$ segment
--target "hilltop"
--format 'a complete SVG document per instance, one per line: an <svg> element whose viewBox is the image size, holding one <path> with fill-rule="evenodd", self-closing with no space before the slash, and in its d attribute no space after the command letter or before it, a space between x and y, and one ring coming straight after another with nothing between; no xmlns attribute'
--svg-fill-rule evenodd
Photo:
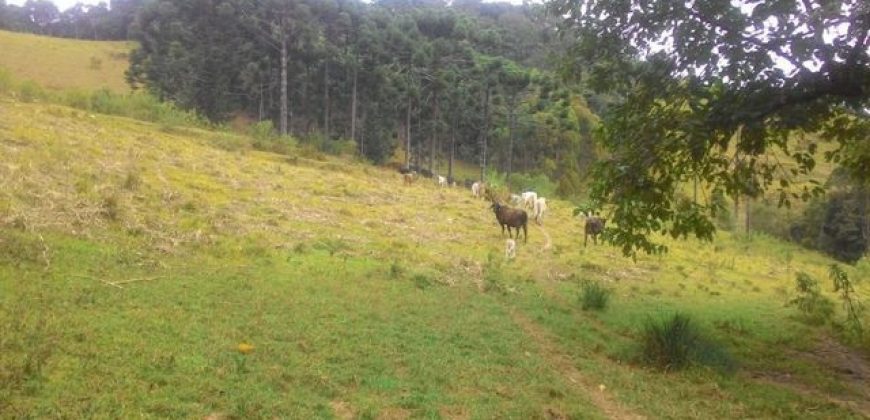
<svg viewBox="0 0 870 420"><path fill-rule="evenodd" d="M50 89L80 89L93 90L105 88L118 93L126 92L130 90L124 78L124 73L128 66L128 55L133 47L131 43L115 41L93 41L58 38L0 30L0 68L7 68L15 78L22 80L30 80Z"/></svg>
<svg viewBox="0 0 870 420"><path fill-rule="evenodd" d="M224 132L149 123L48 104L29 104L0 99L0 289L0 323L6 326L0 346L0 411L15 415L90 417L423 417L691 417L765 417L848 418L868 415L867 361L834 340L826 329L798 322L795 308L785 306L798 270L825 280L831 259L763 236L735 237L721 233L714 243L669 241L669 255L631 260L606 245L582 247L582 221L573 217L571 204L554 199L543 227L530 226L529 243L521 243L516 261L503 260L503 239L487 204L463 189L438 189L427 179L406 188L395 172L297 147L282 155L252 150L249 137ZM640 366L633 356L643 322L676 311L688 313L734 357L738 366L732 375L699 368L668 374ZM584 280L596 280L615 292L608 310L583 312L577 299ZM867 277L868 267L846 268L853 278Z"/></svg>

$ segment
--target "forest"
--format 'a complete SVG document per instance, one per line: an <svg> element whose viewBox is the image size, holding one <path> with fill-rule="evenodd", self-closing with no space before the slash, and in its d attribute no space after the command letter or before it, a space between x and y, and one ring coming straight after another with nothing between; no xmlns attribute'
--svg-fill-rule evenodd
<svg viewBox="0 0 870 420"><path fill-rule="evenodd" d="M217 122L241 114L262 121L271 121L280 134L294 136L326 148L357 147L360 154L378 164L391 158L398 147L405 151L405 164L443 173L452 181L455 158L480 165L482 178L490 165L505 173L535 170L558 182L558 191L568 197L581 192L581 179L596 156L590 133L597 119L578 85L561 82L555 73L555 53L563 47L556 36L555 22L542 6L514 6L505 3L457 2L448 7L441 3L386 1L369 4L353 1L256 2L236 1L153 2L142 10L131 30L140 46L132 55L129 81L165 99L195 109Z"/></svg>

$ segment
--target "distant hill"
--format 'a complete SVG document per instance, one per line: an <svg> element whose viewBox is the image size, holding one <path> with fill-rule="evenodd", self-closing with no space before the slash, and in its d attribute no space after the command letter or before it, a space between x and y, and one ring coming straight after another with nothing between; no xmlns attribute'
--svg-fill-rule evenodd
<svg viewBox="0 0 870 420"><path fill-rule="evenodd" d="M78 88L90 90L104 88L117 92L125 92L129 90L124 78L124 73L128 66L128 54L132 47L132 43L115 41L92 41L57 38L5 31L0 31L0 66L10 71L14 77L20 80L32 80L49 89L61 89Z"/></svg>

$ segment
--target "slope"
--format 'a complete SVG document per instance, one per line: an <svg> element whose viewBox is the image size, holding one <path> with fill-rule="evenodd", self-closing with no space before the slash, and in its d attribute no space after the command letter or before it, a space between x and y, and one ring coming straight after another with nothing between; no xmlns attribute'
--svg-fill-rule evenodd
<svg viewBox="0 0 870 420"><path fill-rule="evenodd" d="M0 30L0 68L7 68L15 78L22 80L30 80L50 89L68 89L72 88L93 90L106 88L119 93L130 91L123 76L128 66L128 54L132 48L129 42L99 41L75 40L4 31Z"/></svg>
<svg viewBox="0 0 870 420"><path fill-rule="evenodd" d="M719 238L716 243L672 242L669 256L625 260L614 248L581 245L582 223L571 216L571 206L554 199L544 227L530 226L530 238L513 261L502 260L503 241L486 204L460 189L439 190L425 180L406 188L394 172L300 150L289 156L252 151L247 138L227 133L151 124L60 107L0 99L0 326L0 411L12 415L88 417L446 417L450 418L757 417L850 418L868 414L866 390L810 355L830 339L824 330L797 322L783 304L798 269L823 279L831 260L766 238ZM703 369L666 374L635 366L631 355L644 319L677 310L690 313L734 352L742 368L727 376ZM583 312L576 301L582 278L602 281L616 292L610 308L602 313ZM848 270L856 278L867 274L866 266Z"/></svg>

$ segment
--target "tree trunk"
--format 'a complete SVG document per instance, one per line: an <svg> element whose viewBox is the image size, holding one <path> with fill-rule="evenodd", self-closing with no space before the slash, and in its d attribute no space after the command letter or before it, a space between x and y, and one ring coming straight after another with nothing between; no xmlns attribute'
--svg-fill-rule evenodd
<svg viewBox="0 0 870 420"><path fill-rule="evenodd" d="M429 161L429 170L434 173L435 167L435 156L437 136L438 122L440 109L439 105L438 96L437 92L435 92L434 101L434 106L432 124L432 130L430 142Z"/></svg>
<svg viewBox="0 0 870 420"><path fill-rule="evenodd" d="M260 84L259 95L258 120L259 121L263 121L265 112L264 103L263 83Z"/></svg>
<svg viewBox="0 0 870 420"><path fill-rule="evenodd" d="M506 182L508 187L510 187L510 181L512 170L513 146L514 140L515 118L515 100L513 100L510 108L509 121L509 147L508 152Z"/></svg>
<svg viewBox="0 0 870 420"><path fill-rule="evenodd" d="M485 176L487 157L487 144L488 138L489 116L490 89L487 85L485 94L484 113L484 117L482 137L482 152L481 167L480 180L485 183Z"/></svg>
<svg viewBox="0 0 870 420"><path fill-rule="evenodd" d="M406 146L405 149L405 157L406 169L410 169L411 145L411 103L412 99L409 94L408 101L406 110L405 133Z"/></svg>
<svg viewBox="0 0 870 420"><path fill-rule="evenodd" d="M734 232L737 233L739 229L739 193L736 193L734 199Z"/></svg>
<svg viewBox="0 0 870 420"><path fill-rule="evenodd" d="M365 145L364 138L361 134L359 142L359 152L361 157L365 157ZM366 118L366 113L364 110L362 114L361 122L364 122Z"/></svg>
<svg viewBox="0 0 870 420"><path fill-rule="evenodd" d="M330 136L329 117L329 111L330 107L329 100L329 59L325 60L323 81L324 85L324 121L323 125L325 140L329 140Z"/></svg>
<svg viewBox="0 0 870 420"><path fill-rule="evenodd" d="M286 36L282 35L281 44L281 91L280 114L280 134L286 136L288 133L288 123L287 119L288 113L288 101L287 70L288 62L287 43Z"/></svg>
<svg viewBox="0 0 870 420"><path fill-rule="evenodd" d="M745 233L748 234L751 232L751 224L750 207L751 197L747 196L744 206L745 208Z"/></svg>
<svg viewBox="0 0 870 420"><path fill-rule="evenodd" d="M351 115L351 131L350 136L353 141L356 141L357 110L357 93L358 71L355 66L353 71L352 92Z"/></svg>
<svg viewBox="0 0 870 420"><path fill-rule="evenodd" d="M455 143L456 139L457 123L458 113L454 112L452 127L451 132L451 138L450 155L448 165L448 179L453 179L453 167L455 155Z"/></svg>

